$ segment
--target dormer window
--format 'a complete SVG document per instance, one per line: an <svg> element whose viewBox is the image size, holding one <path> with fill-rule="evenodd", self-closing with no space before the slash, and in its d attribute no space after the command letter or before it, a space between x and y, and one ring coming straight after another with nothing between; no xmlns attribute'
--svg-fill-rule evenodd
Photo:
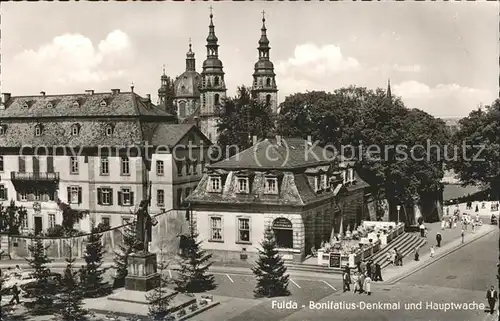
<svg viewBox="0 0 500 321"><path fill-rule="evenodd" d="M53 104L50 102L48 102L46 106L48 108L53 108Z"/></svg>
<svg viewBox="0 0 500 321"><path fill-rule="evenodd" d="M0 125L0 135L4 135L6 131L6 126L4 125Z"/></svg>
<svg viewBox="0 0 500 321"><path fill-rule="evenodd" d="M111 136L113 133L113 126L111 125L107 125L105 131L106 136Z"/></svg>
<svg viewBox="0 0 500 321"><path fill-rule="evenodd" d="M346 184L347 182L347 174L346 170L343 170L342 172L342 176L343 184Z"/></svg>
<svg viewBox="0 0 500 321"><path fill-rule="evenodd" d="M222 189L221 178L220 176L210 176L209 179L209 185L208 187L210 192L221 192Z"/></svg>
<svg viewBox="0 0 500 321"><path fill-rule="evenodd" d="M78 124L73 124L71 128L71 134L72 136L76 136L79 135L80 129L80 125Z"/></svg>
<svg viewBox="0 0 500 321"><path fill-rule="evenodd" d="M30 107L29 106L28 102L24 102L22 105L22 107L26 109Z"/></svg>
<svg viewBox="0 0 500 321"><path fill-rule="evenodd" d="M323 189L327 189L329 187L328 184L328 176L326 174L322 174L324 175L321 175L322 185Z"/></svg>
<svg viewBox="0 0 500 321"><path fill-rule="evenodd" d="M104 100L101 100L100 105L100 107L106 107L107 105L107 104L106 100L102 99Z"/></svg>
<svg viewBox="0 0 500 321"><path fill-rule="evenodd" d="M348 182L351 183L354 181L354 169L350 168L348 171Z"/></svg>
<svg viewBox="0 0 500 321"><path fill-rule="evenodd" d="M315 185L314 187L316 192L320 191L321 189L322 191L321 178L320 176L316 176L314 177Z"/></svg>
<svg viewBox="0 0 500 321"><path fill-rule="evenodd" d="M80 106L80 103L78 101L74 101L72 104L72 107L77 108L81 107Z"/></svg>
<svg viewBox="0 0 500 321"><path fill-rule="evenodd" d="M239 193L249 193L249 181L248 177L238 177L237 180L237 189Z"/></svg>
<svg viewBox="0 0 500 321"><path fill-rule="evenodd" d="M275 177L268 177L266 178L265 179L265 193L268 194L278 194L278 179Z"/></svg>
<svg viewBox="0 0 500 321"><path fill-rule="evenodd" d="M39 124L35 126L35 136L41 136L42 134L42 125Z"/></svg>

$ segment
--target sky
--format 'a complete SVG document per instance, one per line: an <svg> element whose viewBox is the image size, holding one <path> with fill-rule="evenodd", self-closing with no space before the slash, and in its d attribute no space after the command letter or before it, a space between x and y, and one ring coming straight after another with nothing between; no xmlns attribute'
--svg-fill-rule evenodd
<svg viewBox="0 0 500 321"><path fill-rule="evenodd" d="M228 94L233 97L238 86L251 84L254 65L258 58L257 48L264 10L271 49L270 57L275 67L280 103L290 94L315 90L333 91L337 88L352 85L386 89L389 77L393 95L400 96L407 107L421 109L437 117L462 117L482 104L489 105L498 97L499 77L499 53L498 2L253 2L68 2L5 2L1 4L1 91L17 96L23 95L78 93L90 89L100 92L109 92L113 87L129 92L132 82L137 93L141 95L150 94L156 101L163 65L168 76L174 77L184 72L186 52L191 37L199 73L206 53L210 5L213 9L216 36L219 40L219 57L223 63Z"/></svg>

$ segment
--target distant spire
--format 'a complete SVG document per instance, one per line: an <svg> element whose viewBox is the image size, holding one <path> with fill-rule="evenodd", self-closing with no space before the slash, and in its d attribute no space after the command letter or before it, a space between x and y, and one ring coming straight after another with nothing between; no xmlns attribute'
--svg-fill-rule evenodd
<svg viewBox="0 0 500 321"><path fill-rule="evenodd" d="M192 50L191 38L189 38L189 49L186 55L186 71L195 71L196 67L195 66L195 55Z"/></svg>
<svg viewBox="0 0 500 321"><path fill-rule="evenodd" d="M162 75L165 76L166 74L165 68L165 64L163 64L162 69Z"/></svg>
<svg viewBox="0 0 500 321"><path fill-rule="evenodd" d="M207 56L217 58L218 56L218 39L215 34L215 29L213 21L213 14L212 10L213 10L212 6L210 6L210 17L209 34L206 40L207 42L207 46L206 44L207 50Z"/></svg>
<svg viewBox="0 0 500 321"><path fill-rule="evenodd" d="M131 87L131 92L134 92L134 82L131 82L131 86L130 89Z"/></svg>
<svg viewBox="0 0 500 321"><path fill-rule="evenodd" d="M388 80L387 95L387 96L390 100L392 97L390 82L390 77Z"/></svg>

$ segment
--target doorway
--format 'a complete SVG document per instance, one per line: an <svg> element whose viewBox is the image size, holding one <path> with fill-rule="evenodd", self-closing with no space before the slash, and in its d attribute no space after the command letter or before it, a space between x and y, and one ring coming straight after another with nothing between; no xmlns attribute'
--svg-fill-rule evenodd
<svg viewBox="0 0 500 321"><path fill-rule="evenodd" d="M35 235L36 235L40 234L43 230L42 217L38 216L37 216L35 217L34 218L34 225Z"/></svg>

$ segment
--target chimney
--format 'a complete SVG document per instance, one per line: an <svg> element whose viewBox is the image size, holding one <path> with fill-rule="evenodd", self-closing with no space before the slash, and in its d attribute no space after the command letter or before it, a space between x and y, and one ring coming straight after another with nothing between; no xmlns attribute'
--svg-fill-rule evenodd
<svg viewBox="0 0 500 321"><path fill-rule="evenodd" d="M282 143L281 136L280 135L276 135L276 139L278 147L279 145L280 147Z"/></svg>
<svg viewBox="0 0 500 321"><path fill-rule="evenodd" d="M88 95L93 95L94 94L94 90L85 90L85 94Z"/></svg>
<svg viewBox="0 0 500 321"><path fill-rule="evenodd" d="M197 127L199 128L200 127L199 120L198 116L194 116L194 120Z"/></svg>
<svg viewBox="0 0 500 321"><path fill-rule="evenodd" d="M146 94L146 99L149 101L151 101L151 94Z"/></svg>
<svg viewBox="0 0 500 321"><path fill-rule="evenodd" d="M312 139L311 135L308 135L307 138L307 144L310 146L312 146Z"/></svg>
<svg viewBox="0 0 500 321"><path fill-rule="evenodd" d="M10 99L11 97L11 93L2 93L2 103L6 104Z"/></svg>
<svg viewBox="0 0 500 321"><path fill-rule="evenodd" d="M46 94L46 92L45 91L41 91L40 94L41 96L45 96Z"/></svg>
<svg viewBox="0 0 500 321"><path fill-rule="evenodd" d="M252 138L253 138L253 145L256 145L258 142L257 136L254 135Z"/></svg>
<svg viewBox="0 0 500 321"><path fill-rule="evenodd" d="M112 94L115 95L119 94L120 93L120 89L111 89Z"/></svg>

